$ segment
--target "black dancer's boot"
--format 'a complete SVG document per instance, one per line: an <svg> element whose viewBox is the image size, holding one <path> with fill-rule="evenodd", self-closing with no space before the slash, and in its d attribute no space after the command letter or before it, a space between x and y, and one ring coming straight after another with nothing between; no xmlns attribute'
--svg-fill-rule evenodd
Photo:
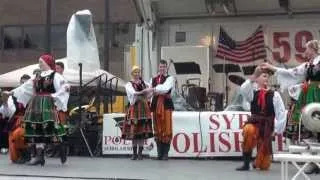
<svg viewBox="0 0 320 180"><path fill-rule="evenodd" d="M168 155L170 148L170 143L162 143L163 147L163 155L162 160L168 160L169 158L168 159Z"/></svg>
<svg viewBox="0 0 320 180"><path fill-rule="evenodd" d="M142 151L143 153L143 146L139 146L138 151L138 160L142 160L143 158Z"/></svg>
<svg viewBox="0 0 320 180"><path fill-rule="evenodd" d="M247 152L245 153L244 151L243 156L243 165L240 167L235 169L238 171L249 171L250 169L251 154L252 154L251 152Z"/></svg>
<svg viewBox="0 0 320 180"><path fill-rule="evenodd" d="M24 149L21 149L20 152L20 158L18 160L14 161L14 163L19 164L23 164L31 160L31 155L29 151L28 152L28 148Z"/></svg>
<svg viewBox="0 0 320 180"><path fill-rule="evenodd" d="M131 158L131 160L137 160L137 146L133 146L132 148L133 150L133 154Z"/></svg>
<svg viewBox="0 0 320 180"><path fill-rule="evenodd" d="M44 149L42 148L36 148L36 157L32 158L29 164L30 165L37 165L41 164L41 166L44 166L45 162L44 155Z"/></svg>
<svg viewBox="0 0 320 180"><path fill-rule="evenodd" d="M163 145L161 144L164 144L158 141L157 143L156 141L157 147L157 151L158 157L157 158L158 160L162 160L163 154Z"/></svg>
<svg viewBox="0 0 320 180"><path fill-rule="evenodd" d="M62 142L62 144L61 142L59 146L60 152L60 159L62 164L64 164L67 160L67 147L65 143L66 142Z"/></svg>

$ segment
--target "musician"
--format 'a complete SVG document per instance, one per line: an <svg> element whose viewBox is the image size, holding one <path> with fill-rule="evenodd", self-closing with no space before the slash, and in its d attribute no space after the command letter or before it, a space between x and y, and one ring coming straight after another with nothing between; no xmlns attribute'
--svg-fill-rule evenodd
<svg viewBox="0 0 320 180"><path fill-rule="evenodd" d="M8 131L7 127L8 121L8 117L5 117L3 113L0 112L0 149L2 154L6 154L8 151ZM4 101L3 99L2 97L2 101Z"/></svg>
<svg viewBox="0 0 320 180"><path fill-rule="evenodd" d="M25 74L21 76L20 81L20 85L23 84L31 78L29 75Z"/></svg>
<svg viewBox="0 0 320 180"><path fill-rule="evenodd" d="M241 86L240 90L244 98L248 100L251 104L251 116L248 121L243 127L243 141L242 145L243 155L243 165L235 170L242 171L246 171L250 170L250 163L253 149L257 146L257 155L252 167L262 170L268 170L270 166L271 162L272 146L272 137L278 134L282 134L285 128L286 122L286 113L284 104L280 95L277 91L273 91L268 88L268 81L271 74L267 71L262 69L258 66L255 71L251 78L245 81ZM276 123L274 123L274 119L276 119Z"/></svg>
<svg viewBox="0 0 320 180"><path fill-rule="evenodd" d="M57 73L58 73L64 77L63 75L64 71L64 63L62 62L56 62L55 65L55 69ZM59 118L61 123L64 125L66 125L67 113L67 112L60 110L58 113ZM70 92L70 84L68 84L66 78L65 81L66 83L64 85L65 91L64 95L68 97L66 98L69 98ZM62 90L61 92L63 92Z"/></svg>
<svg viewBox="0 0 320 180"><path fill-rule="evenodd" d="M55 68L56 72L62 75L63 75L64 69L64 63L62 62L56 62L55 64Z"/></svg>
<svg viewBox="0 0 320 180"><path fill-rule="evenodd" d="M63 85L65 90L65 91L60 91L60 95L60 96L64 96L67 99L69 99L70 94L70 90L71 88L67 81L63 75L65 68L64 63L62 62L56 62L55 65L55 69L56 73L58 73L64 78L65 84ZM67 146L66 142L67 140L67 136L63 137L65 138L59 145L59 149L60 159L62 163L65 163L67 159ZM58 115L60 122L64 127L67 131L68 126L67 123L68 114L66 110L68 108L66 107L65 106L64 110L60 110L58 111ZM62 95L61 92L63 93ZM55 147L50 147L53 148Z"/></svg>
<svg viewBox="0 0 320 180"><path fill-rule="evenodd" d="M140 69L138 66L134 66L131 71L132 79L131 81L127 83L125 87L129 103L126 117L122 127L122 138L125 139L132 140L132 144L133 154L131 160L142 160L143 158L142 154L144 142L144 140L153 137L152 126L152 122L151 113L148 102L148 95L145 90L150 86L145 82L143 81L140 75Z"/></svg>
<svg viewBox="0 0 320 180"><path fill-rule="evenodd" d="M30 152L26 143L25 144L24 136L25 130L21 127L23 118L25 112L25 108L23 104L17 102L17 99L13 96L9 96L11 97L6 97L6 103L4 106L5 109L12 114L9 119L9 152L10 158L13 163L22 164L30 160L31 156ZM29 75L25 74L20 78L20 85L24 84L26 82L31 78Z"/></svg>
<svg viewBox="0 0 320 180"><path fill-rule="evenodd" d="M293 110L291 118L297 125L300 120L302 108L306 105L315 102L320 102L320 48L320 44L318 40L311 40L305 44L306 49L304 53L307 58L308 58L308 62L303 63L296 67L291 69L285 69L276 67L268 63L262 64L262 68L270 70L276 73L278 81L281 87L281 89L285 89L289 87L289 93L293 98L297 100ZM306 169L305 173L309 174L314 173L320 172L320 169L316 165L311 163L311 165Z"/></svg>
<svg viewBox="0 0 320 180"><path fill-rule="evenodd" d="M157 144L158 160L168 160L168 153L170 149L170 146L172 138L172 112L174 109L172 98L172 94L174 93L174 77L167 74L167 62L164 60L160 60L158 68L159 70L158 75L153 78L150 83L152 87L149 91L153 92L153 97L151 103L151 108L153 115L154 130L155 140Z"/></svg>

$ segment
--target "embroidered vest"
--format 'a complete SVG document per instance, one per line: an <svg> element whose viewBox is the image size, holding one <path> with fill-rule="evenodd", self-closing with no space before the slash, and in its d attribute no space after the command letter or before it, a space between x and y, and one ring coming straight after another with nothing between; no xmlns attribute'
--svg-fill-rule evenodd
<svg viewBox="0 0 320 180"><path fill-rule="evenodd" d="M310 64L312 65L306 65L308 66L306 76L306 80L309 81L309 80L314 81L320 81L320 63L316 64L318 65Z"/></svg>
<svg viewBox="0 0 320 180"><path fill-rule="evenodd" d="M267 91L265 95L265 107L266 108L262 109L262 105L260 105L258 104L258 100L259 90L254 92L254 97L252 102L251 103L251 114L261 115L265 116L274 117L275 115L274 109L273 102L274 91L270 90Z"/></svg>
<svg viewBox="0 0 320 180"><path fill-rule="evenodd" d="M168 93L167 93L164 95L165 97L164 105L165 109L169 109L174 110L174 107L172 99L170 93L171 95L171 90L169 90ZM169 76L170 75L164 76L159 76L159 75L155 77L152 80L152 87L156 87L159 84L163 84ZM157 95L152 98L151 106L151 110L154 111L156 110L157 100L159 96L160 95ZM163 96L162 94L161 96Z"/></svg>
<svg viewBox="0 0 320 180"><path fill-rule="evenodd" d="M129 82L133 85L132 86L135 90L136 91L141 91L145 89L146 87L146 86L143 80L141 80L141 83L136 83L132 81Z"/></svg>
<svg viewBox="0 0 320 180"><path fill-rule="evenodd" d="M55 72L52 72L52 73L48 75L43 77L38 74L37 74L35 79L34 82L34 88L36 93L55 93L55 90L53 82L54 78Z"/></svg>
<svg viewBox="0 0 320 180"><path fill-rule="evenodd" d="M131 83L133 88L134 88L135 91L140 91L144 90L147 86L145 84L143 80L141 80L141 83L136 83L132 81L129 82ZM127 107L131 106L130 105L130 104L128 101Z"/></svg>

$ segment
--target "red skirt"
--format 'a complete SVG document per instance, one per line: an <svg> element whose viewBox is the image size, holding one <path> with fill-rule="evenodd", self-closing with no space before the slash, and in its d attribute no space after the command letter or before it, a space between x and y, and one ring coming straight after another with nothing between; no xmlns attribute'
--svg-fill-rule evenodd
<svg viewBox="0 0 320 180"><path fill-rule="evenodd" d="M130 105L127 110L127 113L124 121L122 124L122 129L121 127L122 133L122 138L131 140L134 139L147 139L153 137L152 124L151 112L150 111L149 105L145 99L140 97L134 105Z"/></svg>

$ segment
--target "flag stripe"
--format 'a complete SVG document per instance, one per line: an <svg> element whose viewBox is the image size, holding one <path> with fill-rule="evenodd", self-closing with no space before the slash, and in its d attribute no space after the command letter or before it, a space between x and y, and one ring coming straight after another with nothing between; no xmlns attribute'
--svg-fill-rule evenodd
<svg viewBox="0 0 320 180"><path fill-rule="evenodd" d="M260 53L255 55L257 57L253 58L252 57L240 58L236 58L232 56L228 55L222 55L224 56L218 55L216 57L230 61L231 59L234 62L252 62L258 60L264 59L266 57L266 53L262 52L264 53Z"/></svg>
<svg viewBox="0 0 320 180"><path fill-rule="evenodd" d="M232 53L229 51L223 50L223 49L221 50L217 53L223 56L224 54L232 56L236 58L241 58L250 56L248 57L255 57L256 55L257 54L261 52L266 52L263 50L256 51L253 53L254 52L249 53L251 52L244 54L239 54L241 55L233 53Z"/></svg>
<svg viewBox="0 0 320 180"><path fill-rule="evenodd" d="M248 48L241 50L232 49L227 46L223 44L219 44L218 47L219 49L219 47L224 49L227 50L232 51L234 53L244 53L249 52L256 51L256 49L264 48L264 46L265 46L263 41L255 44L251 44L253 45L248 47Z"/></svg>
<svg viewBox="0 0 320 180"><path fill-rule="evenodd" d="M262 56L258 56L258 57L254 59L250 58L252 59L243 59L245 60L241 59L242 60L237 59L233 59L232 62L239 63L247 63L259 60L264 59L266 55L260 55ZM218 58L222 58L224 57L220 57ZM229 58L228 60L230 61ZM227 58L226 59L227 61Z"/></svg>
<svg viewBox="0 0 320 180"><path fill-rule="evenodd" d="M258 39L259 40L260 39L264 39L264 36L262 32L260 33L259 34L259 35L251 37L249 38L251 39L239 42L238 43L237 45L243 46L251 43L254 41L256 41Z"/></svg>
<svg viewBox="0 0 320 180"><path fill-rule="evenodd" d="M247 62L254 61L260 59L266 58L266 52L265 48L264 35L262 30L262 26L259 26L255 32L250 36L246 39L243 41L235 41L224 31L222 27L220 28L219 41L216 57L223 59L224 59L235 62Z"/></svg>
<svg viewBox="0 0 320 180"><path fill-rule="evenodd" d="M264 45L264 39L259 39L261 38L257 39L259 38L256 39L250 43L248 44L242 45L238 45L238 43L236 43L236 45L235 49L238 50L242 50L248 48L252 45L259 43L263 43Z"/></svg>
<svg viewBox="0 0 320 180"><path fill-rule="evenodd" d="M257 28L255 32L250 35L247 39L243 40L243 42L247 41L252 39L253 37L258 36L264 33L263 32L263 31L261 26Z"/></svg>

